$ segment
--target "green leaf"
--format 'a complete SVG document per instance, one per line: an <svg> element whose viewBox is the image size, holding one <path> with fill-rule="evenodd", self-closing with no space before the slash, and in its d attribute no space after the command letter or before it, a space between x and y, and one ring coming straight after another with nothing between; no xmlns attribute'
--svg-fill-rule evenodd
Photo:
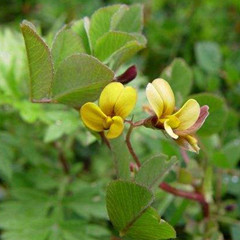
<svg viewBox="0 0 240 240"><path fill-rule="evenodd" d="M115 167L116 169L118 178L127 180L130 179L130 162L132 159L132 158L127 148L125 140L123 136L124 135L122 135L118 137L118 138L110 140L111 150L113 155Z"/></svg>
<svg viewBox="0 0 240 240"><path fill-rule="evenodd" d="M118 11L121 5L114 5L110 6L98 9L92 16L91 18L91 22L89 32L89 34L92 46L94 49L97 40L104 34L110 30L112 16Z"/></svg>
<svg viewBox="0 0 240 240"><path fill-rule="evenodd" d="M92 50L91 49L89 35L89 29L90 21L88 17L84 17L84 18L75 22L74 23L71 28L72 30L78 34L81 38L83 42L84 47L87 53L90 54L91 54Z"/></svg>
<svg viewBox="0 0 240 240"><path fill-rule="evenodd" d="M146 161L144 163L136 175L135 181L140 184L142 184L148 187L149 188L157 187L164 178L167 173L168 173L177 162L177 161L176 157L172 157L169 161L167 156L165 155L159 155L154 157L153 157Z"/></svg>
<svg viewBox="0 0 240 240"><path fill-rule="evenodd" d="M142 215L142 216L137 219L129 229L126 234L127 237L128 235L131 239L136 240L156 240L163 239L176 238L176 233L173 227L169 224L160 218L156 210L151 207L149 207Z"/></svg>
<svg viewBox="0 0 240 240"><path fill-rule="evenodd" d="M173 91L177 97L182 99L188 95L191 89L192 85L192 79L193 75L191 69L183 59L177 58L168 66L168 67L164 69L161 75L162 78L168 81L171 86L173 90Z"/></svg>
<svg viewBox="0 0 240 240"><path fill-rule="evenodd" d="M137 39L133 36L129 34L122 32L109 32L105 34L102 37L97 40L95 50L94 52L96 57L100 60L102 61L106 61L112 54L121 48L127 43L130 41L133 41Z"/></svg>
<svg viewBox="0 0 240 240"><path fill-rule="evenodd" d="M202 94L198 94L190 96L189 98L193 98L197 100L199 102L200 106L207 105L209 106L209 115L205 122L201 128L198 132L199 134L206 135L210 135L218 132L221 131L227 118L227 115L228 111L224 101L221 97L212 94L204 93Z"/></svg>
<svg viewBox="0 0 240 240"><path fill-rule="evenodd" d="M74 54L66 59L61 63L57 72L56 73L53 84L53 97L56 102L62 103L78 108L85 103L89 101L95 101L98 97L103 89L114 77L114 73L110 69L95 58L91 56L84 54Z"/></svg>
<svg viewBox="0 0 240 240"><path fill-rule="evenodd" d="M116 30L116 28L119 23L119 21L121 21L126 12L127 11L129 10L129 6L128 6L124 4L122 4L118 10L112 15L111 20L110 26L110 30Z"/></svg>
<svg viewBox="0 0 240 240"><path fill-rule="evenodd" d="M52 57L53 55L54 66L55 70L56 70L61 62L66 58L74 54L75 53L85 53L85 49L82 40L76 33L69 29L65 29L67 28L65 27L58 32L54 40L52 48Z"/></svg>
<svg viewBox="0 0 240 240"><path fill-rule="evenodd" d="M135 32L140 32L142 31L143 21L143 6L140 4L135 4L129 7L127 6L124 6L117 11L112 18L111 25L111 29L114 30L125 32L130 32L128 33Z"/></svg>
<svg viewBox="0 0 240 240"><path fill-rule="evenodd" d="M111 68L112 69L115 71L116 70L124 63L127 61L139 51L145 47L146 46L142 44L137 41L130 41L117 51L113 54L109 60Z"/></svg>
<svg viewBox="0 0 240 240"><path fill-rule="evenodd" d="M149 207L153 200L153 195L146 187L127 181L117 180L110 183L107 188L107 193L106 197L108 214L115 228L123 234L127 232L127 231L138 218L142 215L145 210Z"/></svg>
<svg viewBox="0 0 240 240"><path fill-rule="evenodd" d="M213 42L198 42L195 47L195 53L198 65L204 70L209 73L218 73L218 72L220 69L222 62L222 57L219 46L217 43Z"/></svg>
<svg viewBox="0 0 240 240"><path fill-rule="evenodd" d="M30 73L30 95L31 99L35 100L48 99L51 97L51 87L53 79L53 64L51 58L50 50L44 41L37 33L33 28L31 23L27 22L28 21L23 21L21 25L21 29L24 37L27 53Z"/></svg>

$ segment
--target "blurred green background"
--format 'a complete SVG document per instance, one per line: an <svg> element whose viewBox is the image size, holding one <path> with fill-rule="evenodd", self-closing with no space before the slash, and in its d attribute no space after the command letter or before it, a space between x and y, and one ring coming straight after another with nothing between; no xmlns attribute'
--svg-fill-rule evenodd
<svg viewBox="0 0 240 240"><path fill-rule="evenodd" d="M196 181L202 181L203 175L200 169L208 166L212 167L214 173L206 184L213 199L211 207L212 219L207 224L201 220L201 209L196 203L169 195L159 190L154 204L162 216L175 226L178 233L178 239L227 239L240 240L240 179L239 161L240 155L239 120L240 96L240 0L219 1L215 0L149 0L143 1L91 0L24 0L0 0L0 226L1 232L0 239L15 240L51 240L56 239L71 240L82 239L86 240L107 239L116 234L111 226L106 213L104 197L106 184L115 176L111 155L105 146L85 129L79 118L78 112L62 105L43 105L29 103L28 83L29 79L25 48L19 25L24 18L35 24L49 44L52 40L54 35L64 24L91 14L100 7L118 3L132 4L137 3L144 3L144 33L148 41L147 48L139 53L129 64L136 64L138 68L138 76L132 84L139 88L139 98L135 116L144 114L140 106L147 103L144 93L144 88L148 82L167 72L166 68L177 58L184 58L192 77L190 86L185 86L184 79L178 88L189 88L186 98L189 94L208 93L197 97L201 104L218 105L212 113L211 124L202 132L200 139L202 151L199 156L190 154L191 162L187 170ZM144 160L153 155L161 152L170 155L177 155L184 166L178 147L159 133L144 129L134 132L134 146L139 156ZM189 183L183 182L177 173L168 180L188 190ZM63 166L63 162L67 162L67 172ZM181 78L181 72L176 72L177 77ZM182 103L184 99L179 98L177 102ZM216 97L208 97L211 93Z"/></svg>

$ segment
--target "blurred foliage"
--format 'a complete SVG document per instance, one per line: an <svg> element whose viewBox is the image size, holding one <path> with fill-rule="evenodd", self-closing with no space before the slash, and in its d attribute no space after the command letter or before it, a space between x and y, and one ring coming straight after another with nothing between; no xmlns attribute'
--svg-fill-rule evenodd
<svg viewBox="0 0 240 240"><path fill-rule="evenodd" d="M148 40L147 48L130 62L138 65L138 76L132 84L140 90L134 117L136 121L146 114L141 109L146 102L144 87L146 83L161 75L171 81L178 100L181 104L190 94L202 104L210 104L210 117L199 133L201 151L198 156L189 153L190 163L182 170L185 165L177 145L163 137L160 132L142 129L133 133L133 145L141 159L147 159L155 154L176 155L181 161L177 174L168 176L168 181L184 189L202 186L211 203L212 218L210 222L201 221L201 209L197 204L189 200L174 197L159 190L154 205L160 215L176 228L179 239L239 239L240 219L240 171L239 167L240 151L239 113L240 105L240 5L238 0L219 1L215 0L178 1L156 0L127 1L109 0L104 1L72 0L49 1L45 0L1 0L0 5L0 199L0 226L2 230L2 238L8 240L62 239L66 240L87 239L110 239L110 235L115 234L108 221L104 198L106 185L114 175L113 164L108 150L100 144L98 139L84 128L77 112L62 105L43 105L29 103L28 70L24 43L18 25L24 18L33 21L49 43L59 28L75 19L91 14L99 7L115 3L145 3L145 34ZM122 67L119 72L126 68Z"/></svg>

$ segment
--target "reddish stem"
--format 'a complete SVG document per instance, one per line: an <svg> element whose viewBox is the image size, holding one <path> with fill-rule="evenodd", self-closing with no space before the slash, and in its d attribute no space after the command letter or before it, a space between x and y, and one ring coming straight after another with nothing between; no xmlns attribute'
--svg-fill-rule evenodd
<svg viewBox="0 0 240 240"><path fill-rule="evenodd" d="M176 196L177 196L192 200L199 202L201 204L204 217L207 218L209 217L209 206L204 197L202 194L195 192L189 192L177 189L164 182L162 182L159 186L161 189Z"/></svg>
<svg viewBox="0 0 240 240"><path fill-rule="evenodd" d="M133 129L135 127L132 125L130 125L130 127L126 136L126 143L130 153L134 159L138 167L142 166L141 165L141 163L138 158L136 154L133 149L132 145L130 141L130 137Z"/></svg>
<svg viewBox="0 0 240 240"><path fill-rule="evenodd" d="M207 202L202 194L197 192L189 192L178 189L171 186L167 183L166 182L162 182L159 186L161 189L176 196L177 196L193 200L199 202L199 204L201 204L204 217L207 218L209 217L209 206ZM134 159L136 163L139 168L141 167L141 163L138 158L131 144L130 139L131 134L134 127L134 124L131 124L128 132L126 138L127 147L128 147L130 153Z"/></svg>

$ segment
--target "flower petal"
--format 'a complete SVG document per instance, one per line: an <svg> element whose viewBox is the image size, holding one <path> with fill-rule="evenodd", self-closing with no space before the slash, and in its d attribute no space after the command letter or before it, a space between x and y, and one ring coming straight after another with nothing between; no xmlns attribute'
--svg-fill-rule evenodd
<svg viewBox="0 0 240 240"><path fill-rule="evenodd" d="M104 129L104 124L105 120L107 117L97 105L89 102L83 105L80 110L80 113L82 120L86 126L92 130L99 132L103 131Z"/></svg>
<svg viewBox="0 0 240 240"><path fill-rule="evenodd" d="M171 120L167 120L165 121L164 122L164 128L169 136L170 136L174 139L177 139L178 137L179 136L175 134L169 124L169 121Z"/></svg>
<svg viewBox="0 0 240 240"><path fill-rule="evenodd" d="M100 96L99 101L99 105L102 111L108 116L112 116L114 113L114 107L120 95L124 88L124 87L121 83L117 82L113 82L113 83L108 84L103 90Z"/></svg>
<svg viewBox="0 0 240 240"><path fill-rule="evenodd" d="M146 95L150 105L155 113L158 117L159 119L162 115L163 109L163 101L160 95L155 88L151 83L149 83L146 88Z"/></svg>
<svg viewBox="0 0 240 240"><path fill-rule="evenodd" d="M200 113L200 107L197 101L193 99L189 99L183 106L179 111L174 114L180 121L180 125L175 129L178 130L185 130L193 126L196 122L199 117Z"/></svg>
<svg viewBox="0 0 240 240"><path fill-rule="evenodd" d="M176 140L177 144L181 146L183 149L197 153L199 153L200 148L199 147L197 144L197 139L194 137L190 135L185 135L187 136L180 136L179 139Z"/></svg>
<svg viewBox="0 0 240 240"><path fill-rule="evenodd" d="M114 112L116 116L119 116L123 118L124 119L130 114L134 107L136 103L137 99L137 94L136 90L132 87L128 87L130 86L124 88L118 98L114 107Z"/></svg>
<svg viewBox="0 0 240 240"><path fill-rule="evenodd" d="M152 83L155 88L160 95L163 101L163 115L170 115L173 113L175 106L175 99L174 94L168 82L163 79L159 78L157 79L155 79Z"/></svg>
<svg viewBox="0 0 240 240"><path fill-rule="evenodd" d="M200 108L200 114L197 121L196 121L194 125L189 128L185 130L175 130L175 133L178 135L187 135L193 133L194 133L199 130L201 126L202 126L209 114L209 111L208 113L209 107L206 105L205 105Z"/></svg>
<svg viewBox="0 0 240 240"><path fill-rule="evenodd" d="M122 118L118 116L115 116L112 118L113 122L110 127L107 133L106 132L106 137L109 139L117 138L122 132L124 128L124 123Z"/></svg>

